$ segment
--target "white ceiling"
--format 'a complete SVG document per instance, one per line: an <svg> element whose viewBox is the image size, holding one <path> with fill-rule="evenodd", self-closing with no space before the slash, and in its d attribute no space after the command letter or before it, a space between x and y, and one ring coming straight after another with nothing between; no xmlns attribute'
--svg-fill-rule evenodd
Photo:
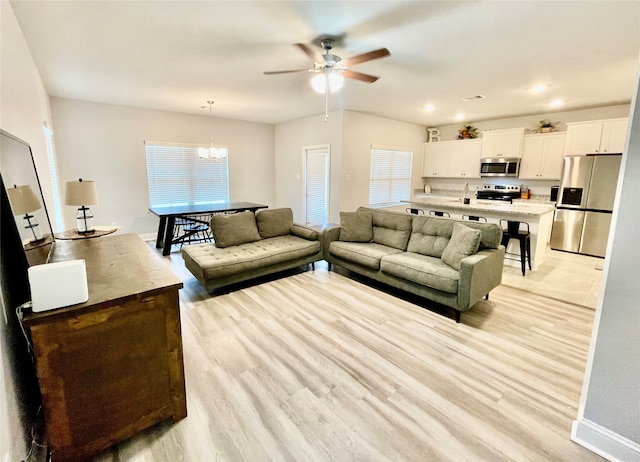
<svg viewBox="0 0 640 462"><path fill-rule="evenodd" d="M323 35L345 36L343 42L332 51L344 58L383 47L390 49L391 57L357 65L351 69L382 77L373 85L347 79L342 91L330 97L329 110L346 109L432 126L455 123L454 115L463 111L466 122L620 103L630 101L640 50L640 1L445 1L13 1L12 5L49 95L110 104L207 115L206 100L214 99L213 115L219 117L275 124L324 112L324 97L311 91L307 73L264 76L262 71L304 68L312 65L308 57L292 45L297 42L314 43ZM539 83L549 84L549 90L540 94L531 93L530 86ZM550 109L549 101L559 98L566 102L561 109ZM486 99L466 103L462 98L482 94ZM423 109L428 103L437 106L431 113Z"/></svg>

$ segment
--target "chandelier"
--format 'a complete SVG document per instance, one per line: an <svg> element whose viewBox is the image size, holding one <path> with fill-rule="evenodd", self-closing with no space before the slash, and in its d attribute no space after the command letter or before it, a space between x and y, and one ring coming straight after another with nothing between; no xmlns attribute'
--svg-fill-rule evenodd
<svg viewBox="0 0 640 462"><path fill-rule="evenodd" d="M208 148L198 148L198 152L199 158L209 161L214 160L212 161L219 162L225 160L226 158L225 150L217 148L214 143L213 136L212 134L210 137L210 143ZM213 133L213 123L212 106L215 101L209 100L207 102L209 105L211 125L211 133Z"/></svg>

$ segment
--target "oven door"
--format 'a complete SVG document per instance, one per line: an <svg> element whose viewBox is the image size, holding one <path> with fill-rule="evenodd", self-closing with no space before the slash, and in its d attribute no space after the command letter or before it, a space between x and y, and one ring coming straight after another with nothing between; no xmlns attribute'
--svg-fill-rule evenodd
<svg viewBox="0 0 640 462"><path fill-rule="evenodd" d="M481 160L481 164L480 177L517 177L519 172L519 167L520 159L516 158L485 158Z"/></svg>

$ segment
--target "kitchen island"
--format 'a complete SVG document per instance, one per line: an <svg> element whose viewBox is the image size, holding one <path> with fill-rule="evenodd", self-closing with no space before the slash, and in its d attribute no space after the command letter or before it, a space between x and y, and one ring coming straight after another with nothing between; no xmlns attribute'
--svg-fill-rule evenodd
<svg viewBox="0 0 640 462"><path fill-rule="evenodd" d="M511 203L499 201L471 199L470 204L464 204L461 198L451 197L438 197L425 195L416 197L411 201L403 201L411 207L423 209L427 215L430 210L435 210L448 212L452 218L460 219L464 216L472 215L485 217L489 223L498 223L502 220L525 222L529 223L531 235L531 256L532 268L536 269L543 261L545 249L549 240L553 221L554 203L532 202L525 200L516 200ZM519 246L517 240L511 240L506 250L511 253L519 254ZM519 262L507 259L504 263L511 266L520 266Z"/></svg>

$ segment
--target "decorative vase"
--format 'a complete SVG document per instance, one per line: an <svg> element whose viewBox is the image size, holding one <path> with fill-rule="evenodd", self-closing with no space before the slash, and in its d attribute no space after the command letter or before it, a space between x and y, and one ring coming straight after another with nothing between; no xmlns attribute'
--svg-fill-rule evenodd
<svg viewBox="0 0 640 462"><path fill-rule="evenodd" d="M553 127L541 127L541 133L547 133L551 132Z"/></svg>

